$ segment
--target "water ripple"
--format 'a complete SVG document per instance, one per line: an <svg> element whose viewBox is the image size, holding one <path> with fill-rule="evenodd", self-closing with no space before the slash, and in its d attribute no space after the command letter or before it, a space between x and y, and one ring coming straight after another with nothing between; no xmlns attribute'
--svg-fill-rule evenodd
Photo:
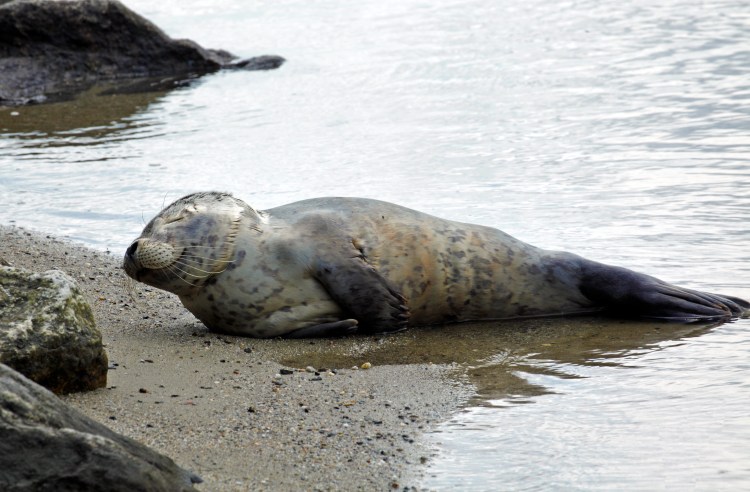
<svg viewBox="0 0 750 492"><path fill-rule="evenodd" d="M750 297L750 157L749 11L741 0L651 2L646 0L523 1L453 0L442 2L387 0L356 2L214 2L125 0L173 36L195 39L204 46L227 47L246 57L264 51L282 53L290 62L274 72L219 72L171 92L98 98L90 93L77 103L0 110L0 220L68 236L102 249L123 250L164 203L194 190L231 190L260 210L315 195L366 196L393 201L441 216L499 227L528 242L642 270L690 287ZM523 363L508 374L501 364L475 364L494 384L491 406L478 402L440 429L441 448L425 483L432 490L648 488L656 482L674 488L748 488L749 386L747 382L748 320L709 333L645 348L607 349L608 345L581 348L585 360L535 357L519 349ZM499 347L493 355L502 358L509 347Z"/></svg>

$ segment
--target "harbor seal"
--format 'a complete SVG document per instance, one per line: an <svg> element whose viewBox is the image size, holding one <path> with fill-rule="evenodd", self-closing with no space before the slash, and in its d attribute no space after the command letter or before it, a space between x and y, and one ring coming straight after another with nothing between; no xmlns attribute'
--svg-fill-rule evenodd
<svg viewBox="0 0 750 492"><path fill-rule="evenodd" d="M441 219L387 202L357 198L314 198L259 212L228 193L206 192L188 195L172 203L147 224L140 237L126 249L123 270L135 280L177 294L184 305L212 331L256 337L293 337L332 336L355 332L372 333L399 331L410 325L425 325L464 321L603 313L617 316L655 318L685 321L730 319L748 314L750 303L741 299L684 289L640 273L591 261L570 253L540 249L520 241L496 229Z"/></svg>

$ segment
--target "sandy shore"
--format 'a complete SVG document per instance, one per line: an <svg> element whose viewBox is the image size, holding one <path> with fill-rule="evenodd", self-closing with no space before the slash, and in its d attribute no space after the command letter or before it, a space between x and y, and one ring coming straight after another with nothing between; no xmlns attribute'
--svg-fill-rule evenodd
<svg viewBox="0 0 750 492"><path fill-rule="evenodd" d="M449 377L450 364L373 365L371 369L356 369L389 342L389 338L359 337L331 340L260 340L211 334L181 305L175 296L140 285L130 286L120 268L119 255L106 254L18 228L0 226L0 258L14 266L35 270L60 269L75 277L91 304L111 362L107 388L88 393L65 396L65 401L118 432L138 440L167 455L206 480L198 488L206 491L255 490L416 490L421 472L432 455L421 439L425 431L449 416L471 395L471 388Z"/></svg>

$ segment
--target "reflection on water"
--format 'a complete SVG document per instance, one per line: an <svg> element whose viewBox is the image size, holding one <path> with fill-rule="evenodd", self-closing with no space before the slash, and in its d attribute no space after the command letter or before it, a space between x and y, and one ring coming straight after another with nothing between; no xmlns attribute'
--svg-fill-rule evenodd
<svg viewBox="0 0 750 492"><path fill-rule="evenodd" d="M14 223L121 252L165 203L194 190L230 190L260 210L312 196L339 195L385 199L451 219L492 225L531 243L645 271L686 287L750 297L750 180L748 8L739 0L653 2L649 0L560 2L495 0L316 2L164 1L126 0L126 4L175 36L230 50L245 58L259 52L277 52L289 61L276 72L219 72L172 91L145 95L87 96L77 104L0 109L0 224ZM416 331L372 341L351 342L351 364L364 354L374 363L456 362L457 375L476 384L478 396L434 437L438 451L424 486L449 490L633 488L749 488L750 388L747 381L750 321L745 320L706 331L690 326L632 325L583 319L526 322L487 329L471 325Z"/></svg>
<svg viewBox="0 0 750 492"><path fill-rule="evenodd" d="M475 322L433 327L419 327L396 335L370 338L352 337L316 345L300 344L298 352L279 362L292 367L319 367L346 368L370 362L376 365L434 364L456 364L456 377L473 383L477 391L470 405L489 406L526 402L528 397L546 394L550 389L532 383L518 373L568 378L579 377L572 373L566 373L566 367L577 366L602 367L626 366L620 359L645 354L663 349L662 344L706 334L713 326L694 324L672 324L660 322L639 322L586 317L575 317L493 322Z"/></svg>
<svg viewBox="0 0 750 492"><path fill-rule="evenodd" d="M585 361L552 359L546 354L529 358L512 371L522 384L510 380L504 396L505 378L498 378L501 387L491 395L490 406L474 405L441 426L432 437L439 450L430 465L423 485L430 490L577 490L627 489L632 490L745 490L750 482L749 452L750 424L746 395L750 387L747 378L750 322L744 320L712 330L687 333L691 338L666 339L630 349L621 344L611 350L604 341L601 357L592 351ZM534 395L524 390L534 387L540 390ZM479 470L494 470L489 473L475 473Z"/></svg>
<svg viewBox="0 0 750 492"><path fill-rule="evenodd" d="M74 100L46 104L12 108L0 108L0 129L6 139L17 138L20 148L34 148L89 146L110 138L116 133L121 138L128 138L134 128L142 125L132 124L138 120L135 115L146 110L151 103L168 93L161 83L157 85L146 84L150 79L144 79L142 83L147 85L153 90L129 91L127 86L118 86L115 91L111 86L95 86L84 92ZM177 87L173 82L170 86Z"/></svg>

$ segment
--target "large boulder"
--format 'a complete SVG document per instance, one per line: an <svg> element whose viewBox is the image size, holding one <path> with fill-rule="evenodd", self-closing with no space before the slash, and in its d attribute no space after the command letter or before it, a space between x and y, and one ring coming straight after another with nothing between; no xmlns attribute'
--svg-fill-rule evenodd
<svg viewBox="0 0 750 492"><path fill-rule="evenodd" d="M42 273L33 273L23 269L0 266L0 362L9 365L31 379L57 393L64 393L94 389L106 385L108 359L103 347L101 334L96 327L91 309L73 279L59 270L52 270Z"/></svg>
<svg viewBox="0 0 750 492"><path fill-rule="evenodd" d="M187 78L216 71L222 68L239 68L253 70L277 68L285 61L279 56L266 56L234 62L235 56L225 51L204 49L192 41L172 39L152 23L127 8L116 0L17 0L6 2L0 1L0 105L15 105L64 99L99 82L138 78L165 77ZM146 90L150 84L137 84L138 90Z"/></svg>
<svg viewBox="0 0 750 492"><path fill-rule="evenodd" d="M35 491L186 491L195 490L192 484L201 482L200 478L179 467L170 459L129 438L122 436L64 404L52 393L4 365L0 364L0 463L0 490L8 492Z"/></svg>

